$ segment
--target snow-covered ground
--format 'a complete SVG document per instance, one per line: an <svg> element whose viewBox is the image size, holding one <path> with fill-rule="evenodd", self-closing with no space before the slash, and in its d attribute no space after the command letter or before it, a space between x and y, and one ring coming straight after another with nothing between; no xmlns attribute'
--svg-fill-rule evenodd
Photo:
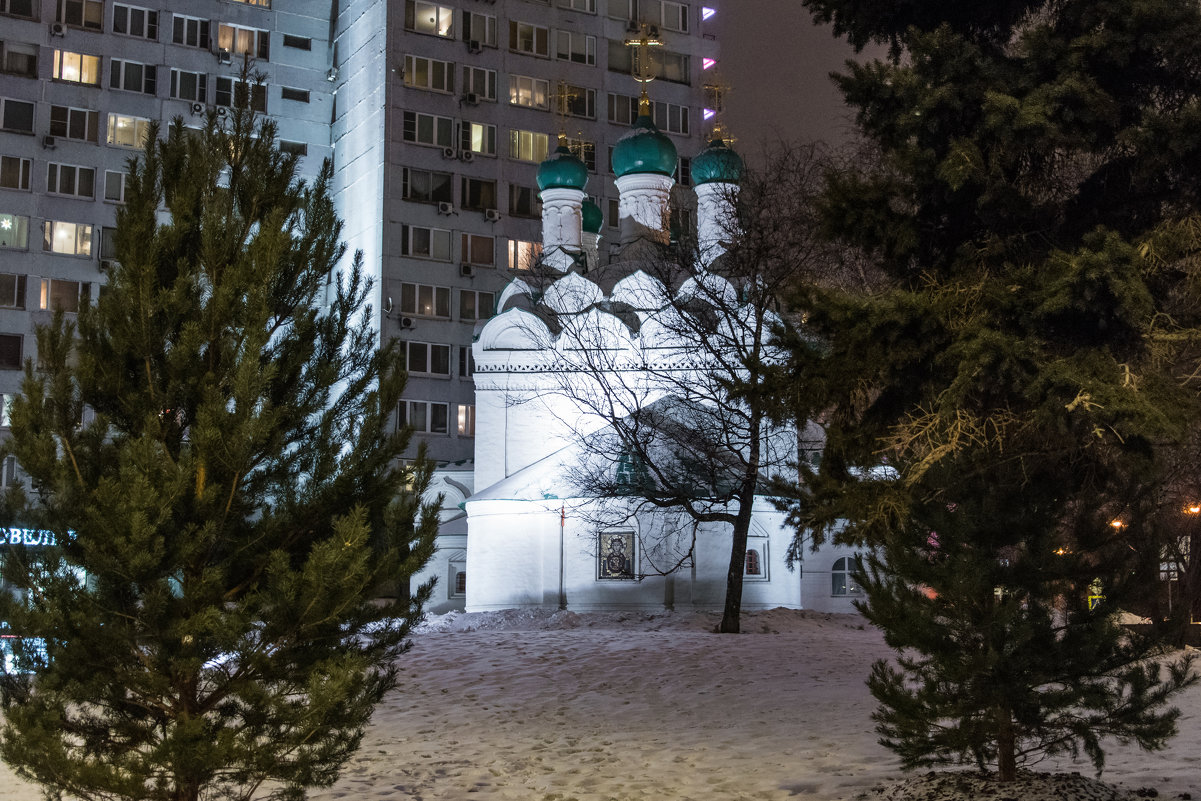
<svg viewBox="0 0 1201 801"><path fill-rule="evenodd" d="M702 800L726 801L841 800L860 796L900 801L896 787L876 794L872 790L902 777L894 756L877 743L870 716L874 704L863 683L873 659L888 653L879 634L857 617L776 610L744 614L743 635L713 635L716 613L538 613L514 611L437 617L421 628L403 662L402 685L383 702L360 750L336 786L310 794L318 801L376 799L557 801ZM1201 799L1201 686L1177 699L1182 710L1181 733L1164 752L1149 753L1111 743L1104 780L1146 797L1153 787L1160 799ZM1102 797L1097 786L1078 780L1070 791L1063 784L1049 797L1009 788L995 797L1026 801ZM0 767L0 801L37 801L38 791ZM986 790L923 786L909 796L914 799L983 798ZM1046 762L1039 769L1092 775L1090 765Z"/></svg>

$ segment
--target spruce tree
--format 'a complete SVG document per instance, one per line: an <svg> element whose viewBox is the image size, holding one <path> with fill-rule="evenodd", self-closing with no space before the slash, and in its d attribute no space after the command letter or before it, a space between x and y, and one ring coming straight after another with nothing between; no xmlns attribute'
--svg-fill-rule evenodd
<svg viewBox="0 0 1201 801"><path fill-rule="evenodd" d="M1154 644L1125 635L1112 614L1154 581L1160 546L1149 536L1143 509L1156 484L1155 453L1197 414L1192 344L1198 335L1196 245L1180 233L1196 216L1201 193L1201 63L1195 58L1201 8L1162 0L1037 0L967 5L946 0L804 0L812 12L855 45L887 44L888 57L851 65L836 80L857 116L858 129L877 155L830 174L820 207L827 235L868 255L886 280L867 296L808 291L809 330L825 336L824 380L829 407L826 456L795 508L797 522L814 526L865 546L864 611L898 651L896 664L879 663L871 678L880 733L908 767L948 761L996 765L1002 780L1043 753L1084 751L1100 771L1106 734L1155 749L1173 732L1177 712L1164 706L1171 693L1191 682L1187 659L1164 671L1144 661ZM812 348L797 347L798 358L812 367Z"/></svg>
<svg viewBox="0 0 1201 801"><path fill-rule="evenodd" d="M329 192L330 164L308 185L297 178L297 157L278 149L273 124L239 107L224 126L212 115L201 131L186 130L178 119L160 140L157 127L130 172L126 205L116 213L116 265L96 304L80 310L76 326L59 314L38 335L38 362L26 365L23 393L13 404L10 449L30 477L33 492L20 520L53 535L56 548L9 548L5 578L21 592L0 600L0 615L21 638L15 674L4 675L1 755L23 777L79 799L300 799L309 787L330 785L358 746L375 704L398 683L396 664L429 589L378 600L381 587L402 585L430 556L437 517L419 502L430 468L400 464L407 438L390 424L404 379L396 350L378 346L367 300L372 287L359 260L339 271L344 248Z"/></svg>

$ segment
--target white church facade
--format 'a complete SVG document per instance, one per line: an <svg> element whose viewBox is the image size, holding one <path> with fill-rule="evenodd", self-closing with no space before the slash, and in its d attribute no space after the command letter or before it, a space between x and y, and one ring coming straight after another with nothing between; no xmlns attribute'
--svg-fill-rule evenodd
<svg viewBox="0 0 1201 801"><path fill-rule="evenodd" d="M478 329L474 344L476 431L474 463L439 469L431 491L443 494L438 551L414 584L438 577L429 611L479 611L523 607L575 610L722 608L731 556L731 525L639 502L638 493L597 496L586 478L598 471L637 472L638 466L618 448L608 447L616 421L657 404L668 410L682 390L703 384L711 361L677 333L686 310L713 297L737 307L739 294L714 263L722 253L742 162L719 138L692 160L700 262L680 286L669 286L641 268L657 243L666 244L669 194L677 161L674 146L644 114L614 150L622 257L596 270L601 212L586 199L587 169L563 147L540 166L538 177L543 207L543 281L514 280L497 301L496 314ZM785 560L795 533L767 497L755 497L743 569L743 610L783 607L849 613L860 595L852 579L854 552L836 545L805 552L791 568ZM797 459L798 431L787 427L762 438L765 463L783 468Z"/></svg>

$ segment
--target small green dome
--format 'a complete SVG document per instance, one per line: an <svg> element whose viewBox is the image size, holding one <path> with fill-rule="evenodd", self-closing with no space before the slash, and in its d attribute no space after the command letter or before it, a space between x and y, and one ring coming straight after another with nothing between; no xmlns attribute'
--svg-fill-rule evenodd
<svg viewBox="0 0 1201 801"><path fill-rule="evenodd" d="M670 176L675 172L677 161L677 151L670 139L656 128L649 115L640 114L635 123L632 130L621 137L614 149L612 157L612 164L615 175L621 177L629 174L648 173Z"/></svg>
<svg viewBox="0 0 1201 801"><path fill-rule="evenodd" d="M588 178L588 171L586 165L565 146L561 144L552 155L540 164L537 174L537 182L540 190L555 188L568 188L582 190L586 185Z"/></svg>
<svg viewBox="0 0 1201 801"><path fill-rule="evenodd" d="M599 206L589 200L585 200L582 205L582 212L583 230L588 233L596 234L599 233L603 225L603 214Z"/></svg>
<svg viewBox="0 0 1201 801"><path fill-rule="evenodd" d="M714 138L705 149L691 161L691 177L695 185L717 182L730 183L739 183L744 172L744 163L740 156L719 138Z"/></svg>

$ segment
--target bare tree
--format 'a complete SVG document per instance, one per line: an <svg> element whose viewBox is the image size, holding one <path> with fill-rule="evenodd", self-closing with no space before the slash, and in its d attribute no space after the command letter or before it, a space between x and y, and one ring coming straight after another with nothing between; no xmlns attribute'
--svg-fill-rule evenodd
<svg viewBox="0 0 1201 801"><path fill-rule="evenodd" d="M821 178L822 150L780 146L763 171L746 173L737 189L724 185L717 226L701 224L698 236L666 243L653 236L625 246L622 258L584 279L553 273L532 276L540 301L529 305L531 326L555 341L545 345L553 354L554 392L569 398L573 421L562 421L572 430L583 457L569 469L570 480L599 521L609 525L653 513L657 524L642 536L645 573L671 574L695 557L695 531L701 524L723 524L729 528L730 549L721 632L739 632L744 569L752 513L773 476L795 481L799 432L805 419L805 376L785 373L781 338L798 335L783 300L805 283L856 280L816 235L816 218L809 205Z"/></svg>

